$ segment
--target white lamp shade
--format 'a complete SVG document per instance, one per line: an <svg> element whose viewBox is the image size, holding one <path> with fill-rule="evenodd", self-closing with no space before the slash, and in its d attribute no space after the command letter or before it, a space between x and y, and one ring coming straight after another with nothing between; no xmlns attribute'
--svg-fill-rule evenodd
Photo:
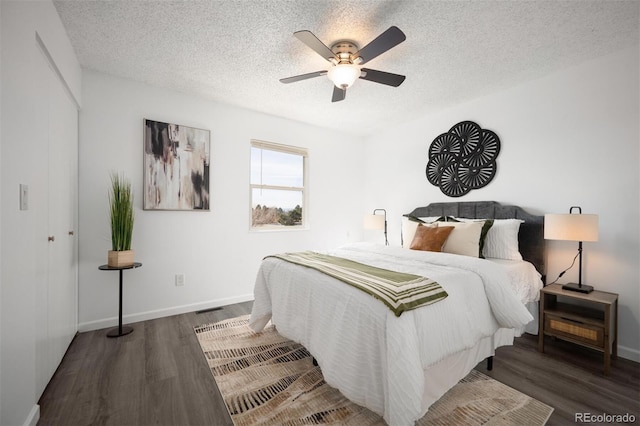
<svg viewBox="0 0 640 426"><path fill-rule="evenodd" d="M598 241L598 215L592 214L546 214L544 224L544 238L550 240L581 241L585 241L589 242Z"/></svg>
<svg viewBox="0 0 640 426"><path fill-rule="evenodd" d="M355 65L349 64L339 64L329 69L328 74L328 78L334 83L336 87L344 89L350 87L361 74L360 68Z"/></svg>
<svg viewBox="0 0 640 426"><path fill-rule="evenodd" d="M371 215L365 215L363 225L365 229L372 229L379 230L384 229L385 217L382 215L369 214Z"/></svg>

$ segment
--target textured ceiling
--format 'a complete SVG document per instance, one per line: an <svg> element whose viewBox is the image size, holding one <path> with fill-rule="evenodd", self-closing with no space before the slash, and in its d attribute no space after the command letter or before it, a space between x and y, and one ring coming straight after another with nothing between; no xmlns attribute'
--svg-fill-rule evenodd
<svg viewBox="0 0 640 426"><path fill-rule="evenodd" d="M222 102L354 134L365 135L392 124L412 119L620 49L639 45L640 2L636 1L372 1L273 0L269 1L79 1L53 0L82 67L118 76L201 96ZM344 102L331 103L332 84L325 76L285 85L280 78L326 69L330 64L293 36L293 32L305 29L311 31L328 46L341 39L354 40L361 48L393 24L406 33L407 41L367 63L368 68L407 75L405 82L398 89L359 79L348 91Z"/></svg>

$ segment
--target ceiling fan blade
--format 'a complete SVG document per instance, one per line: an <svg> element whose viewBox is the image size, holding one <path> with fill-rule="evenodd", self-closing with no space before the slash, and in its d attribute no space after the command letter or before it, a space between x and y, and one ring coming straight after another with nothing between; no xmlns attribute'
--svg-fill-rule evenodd
<svg viewBox="0 0 640 426"><path fill-rule="evenodd" d="M332 98L332 102L336 102L344 100L346 96L346 89L341 89L334 85Z"/></svg>
<svg viewBox="0 0 640 426"><path fill-rule="evenodd" d="M406 77L402 75L395 74L366 68L361 68L362 73L359 79L363 79L395 87L397 87L402 84Z"/></svg>
<svg viewBox="0 0 640 426"><path fill-rule="evenodd" d="M325 59L329 61L332 59L337 59L337 58L333 51L317 38L311 31L305 30L294 32L294 36L304 43Z"/></svg>
<svg viewBox="0 0 640 426"><path fill-rule="evenodd" d="M295 82L312 78L325 75L327 74L327 70L323 70L305 74L280 79L279 81L286 84Z"/></svg>
<svg viewBox="0 0 640 426"><path fill-rule="evenodd" d="M394 47L407 39L405 35L397 26L392 26L368 44L353 55L352 56L353 59L359 57L363 60L359 63L361 65L371 60Z"/></svg>

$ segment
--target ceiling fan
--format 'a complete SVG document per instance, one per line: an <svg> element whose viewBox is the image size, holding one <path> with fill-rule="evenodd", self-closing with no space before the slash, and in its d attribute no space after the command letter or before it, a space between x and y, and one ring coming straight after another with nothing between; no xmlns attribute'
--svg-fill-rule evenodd
<svg viewBox="0 0 640 426"><path fill-rule="evenodd" d="M361 66L404 41L407 37L398 27L392 26L360 50L353 41L342 40L335 43L329 48L314 35L311 31L305 30L295 32L293 35L332 64L329 69L280 79L281 82L286 84L325 75L334 83L332 102L343 101L346 96L346 91L358 78L395 87L399 86L405 80L405 76L361 67Z"/></svg>

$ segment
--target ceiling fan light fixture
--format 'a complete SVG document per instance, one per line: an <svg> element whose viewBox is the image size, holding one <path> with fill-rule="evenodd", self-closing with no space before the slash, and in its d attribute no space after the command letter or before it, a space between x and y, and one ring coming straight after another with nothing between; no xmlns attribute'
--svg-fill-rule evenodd
<svg viewBox="0 0 640 426"><path fill-rule="evenodd" d="M337 88L345 89L349 87L360 77L361 73L360 69L358 66L351 64L338 64L328 70L328 77L334 84Z"/></svg>
<svg viewBox="0 0 640 426"><path fill-rule="evenodd" d="M326 75L334 85L331 101L336 102L345 100L347 90L358 78L373 82L390 86L397 87L405 80L405 76L367 68L360 68L368 62L406 40L405 34L396 26L392 26L385 31L361 49L355 42L348 40L341 40L334 43L330 48L321 41L309 30L295 31L294 36L326 60L331 64L328 70L322 70L281 79L279 81L286 84Z"/></svg>

